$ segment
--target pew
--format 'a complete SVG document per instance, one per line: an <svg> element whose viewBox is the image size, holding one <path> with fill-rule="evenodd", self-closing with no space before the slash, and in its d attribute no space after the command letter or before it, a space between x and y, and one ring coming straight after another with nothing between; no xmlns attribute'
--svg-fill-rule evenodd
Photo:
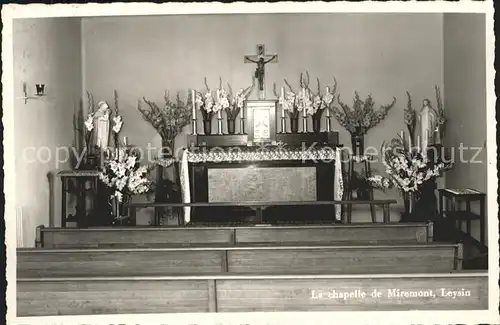
<svg viewBox="0 0 500 325"><path fill-rule="evenodd" d="M488 308L488 272L460 272L452 273L404 274L312 275L218 275L196 276L187 275L177 276L135 277L21 278L17 279L17 313L19 317L28 316L118 314L149 313L164 313L245 312L314 311L396 311L419 310L484 310Z"/></svg>
<svg viewBox="0 0 500 325"><path fill-rule="evenodd" d="M89 249L17 249L17 273L19 277L81 276L86 275L105 276L134 275L148 275L152 276L174 274L206 274L222 272L255 274L264 273L300 273L339 273L388 272L394 273L413 272L443 272L462 269L463 248L461 244L409 244L332 245L277 245L245 244L214 247L209 246L165 248L123 248Z"/></svg>
<svg viewBox="0 0 500 325"><path fill-rule="evenodd" d="M210 244L269 243L329 243L360 243L371 244L389 242L428 243L433 242L433 223L404 223L370 224L330 225L279 226L263 227L171 227L114 227L92 228L54 228L41 226L37 227L37 247L44 248L89 248L135 246L147 246L151 247L156 245L169 246L201 245Z"/></svg>

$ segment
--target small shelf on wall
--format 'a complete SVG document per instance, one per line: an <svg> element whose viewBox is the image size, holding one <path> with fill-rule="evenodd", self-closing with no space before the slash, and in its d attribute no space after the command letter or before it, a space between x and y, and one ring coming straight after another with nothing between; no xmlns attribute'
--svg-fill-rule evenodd
<svg viewBox="0 0 500 325"><path fill-rule="evenodd" d="M28 96L27 88L27 84L25 83L23 83L23 92L24 96L15 98L24 100L25 104L27 104L28 100L31 99L40 99L46 97L45 89L45 85L43 84L36 84L36 92L34 95Z"/></svg>

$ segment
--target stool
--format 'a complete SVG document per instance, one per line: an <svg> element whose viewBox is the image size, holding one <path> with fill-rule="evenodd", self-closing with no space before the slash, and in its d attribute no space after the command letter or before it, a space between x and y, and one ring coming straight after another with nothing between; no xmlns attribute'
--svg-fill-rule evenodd
<svg viewBox="0 0 500 325"><path fill-rule="evenodd" d="M439 213L441 217L455 222L458 229L462 231L462 225L465 220L466 224L466 232L470 237L471 233L471 220L479 220L480 224L480 240L481 244L485 245L485 202L486 194L469 188L464 189L439 189ZM471 209L471 202L475 202L479 200L479 215L472 212ZM466 206L465 210L461 210L460 204L464 202ZM446 200L446 210L444 210L445 206L445 198Z"/></svg>
<svg viewBox="0 0 500 325"><path fill-rule="evenodd" d="M352 191L353 193L352 181L354 172L354 168L357 163L364 163L366 174L366 178L371 177L371 172L370 163L374 156L368 155L364 155L360 156L358 155L354 155L349 158L348 176L347 185L347 200L352 200ZM347 223L351 223L352 219L352 204L347 205ZM370 210L372 222L376 224L376 216L374 204L370 204ZM373 193L373 189L369 188L369 200L372 201L374 200Z"/></svg>

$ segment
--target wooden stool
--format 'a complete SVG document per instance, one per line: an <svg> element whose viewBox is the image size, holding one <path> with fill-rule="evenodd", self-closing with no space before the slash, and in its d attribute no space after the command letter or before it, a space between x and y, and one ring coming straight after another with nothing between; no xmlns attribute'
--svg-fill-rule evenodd
<svg viewBox="0 0 500 325"><path fill-rule="evenodd" d="M347 192L346 190L347 195L346 200L352 200L352 194L353 190L352 183L355 165L359 163L364 163L366 173L366 177L371 177L371 172L370 163L374 156L366 155L362 156L354 155L349 157L348 177L347 182ZM347 205L347 223L352 223L352 204ZM376 216L375 209L374 205L370 204L370 210L372 222L376 224ZM369 200L372 201L374 200L373 189L370 188L369 193Z"/></svg>
<svg viewBox="0 0 500 325"><path fill-rule="evenodd" d="M462 231L462 225L465 220L466 224L466 232L470 237L471 233L471 220L479 220L480 224L480 242L485 246L485 200L486 194L469 188L463 189L439 189L439 212L441 217L455 222L458 229ZM475 201L479 201L479 215L472 212L471 209L471 202ZM460 203L465 202L466 206L465 210L460 210ZM445 206L445 197L446 199L446 210L444 210Z"/></svg>

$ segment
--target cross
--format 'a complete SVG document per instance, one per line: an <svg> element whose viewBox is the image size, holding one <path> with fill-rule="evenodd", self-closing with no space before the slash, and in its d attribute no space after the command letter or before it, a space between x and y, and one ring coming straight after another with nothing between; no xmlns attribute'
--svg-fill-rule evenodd
<svg viewBox="0 0 500 325"><path fill-rule="evenodd" d="M265 72L264 68L266 63L274 63L278 62L277 58L278 58L277 54L269 55L265 54L265 46L262 44L257 44L257 55L244 55L244 63L256 63L257 65L254 76L258 80L259 86L259 91L258 95L259 99L265 99L265 95L264 82Z"/></svg>

